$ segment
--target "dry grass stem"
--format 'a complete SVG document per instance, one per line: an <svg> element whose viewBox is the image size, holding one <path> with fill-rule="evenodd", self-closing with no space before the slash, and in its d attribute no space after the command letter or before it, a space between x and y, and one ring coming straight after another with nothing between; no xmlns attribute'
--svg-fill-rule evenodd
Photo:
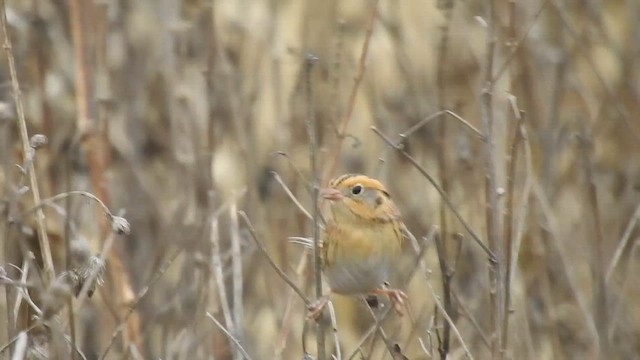
<svg viewBox="0 0 640 360"><path fill-rule="evenodd" d="M101 355L99 360L104 360L114 343L117 336L123 332L129 318L152 287L158 282L178 256L182 253L182 249L179 249L174 252L154 274L144 287L139 291L134 301L130 306L119 324L112 334L109 343Z"/></svg>
<svg viewBox="0 0 640 360"><path fill-rule="evenodd" d="M454 333L458 339L465 353L467 359L475 359L472 355L461 334L455 325L455 324L448 314L438 298L428 278L430 274L426 274L427 278L427 284L433 298L440 312L449 324Z"/></svg>
<svg viewBox="0 0 640 360"><path fill-rule="evenodd" d="M498 192L498 169L500 165L496 148L495 122L493 104L494 83L492 82L497 33L496 28L497 19L494 0L489 0L485 6L487 19L485 58L483 72L485 76L480 98L480 104L483 129L486 139L484 152L485 190L485 213L488 244L495 257L495 261L491 262L489 269L489 291L491 302L490 308L491 328L491 353L493 359L502 359L504 355L501 342L505 337L503 333L503 319L506 315L504 311L505 292L504 285L504 238L501 232L503 221L501 201Z"/></svg>
<svg viewBox="0 0 640 360"><path fill-rule="evenodd" d="M311 195L312 215L312 236L314 244L313 250L314 266L314 279L315 295L319 300L323 295L322 267L320 233L320 221L318 204L320 181L318 172L317 155L317 143L314 95L312 89L311 79L313 67L317 63L318 59L314 54L307 54L305 58L305 97L307 110L306 121L307 134L309 139L309 160L311 172L312 196ZM323 321L318 321L316 334L317 344L317 355L319 359L326 359L325 338L325 325Z"/></svg>
<svg viewBox="0 0 640 360"><path fill-rule="evenodd" d="M311 301L307 298L302 290L296 285L294 281L290 279L288 275L282 270L281 270L269 255L267 250L257 237L257 234L254 228L246 214L242 211L240 211L239 214L242 219L250 232L251 236L258 248L267 260L271 266L276 272L291 288L300 298L304 301L305 305L310 305Z"/></svg>
<svg viewBox="0 0 640 360"><path fill-rule="evenodd" d="M417 131L429 123L433 120L437 119L444 115L448 115L452 117L457 120L467 128L473 132L479 139L484 140L485 138L481 131L479 130L459 115L452 111L448 110L441 110L437 112L428 116L405 131L399 135L404 139L408 138Z"/></svg>
<svg viewBox="0 0 640 360"><path fill-rule="evenodd" d="M624 249L627 248L627 245L631 237L632 232L636 226L638 219L640 216L640 205L639 203L634 211L617 246L611 261L610 262L605 275L605 283L609 282L612 274L619 262L622 256Z"/></svg>
<svg viewBox="0 0 640 360"><path fill-rule="evenodd" d="M592 261L593 301L596 327L598 331L599 345L600 354L604 356L609 353L609 340L607 335L609 331L609 321L608 298L606 288L606 273L604 257L604 243L600 213L600 208L597 193L597 189L593 173L592 156L592 140L590 134L587 132L586 125L583 125L583 129L578 141L581 148L582 156L582 165L585 177L587 195L591 211L593 230L592 234L593 238L591 261Z"/></svg>
<svg viewBox="0 0 640 360"><path fill-rule="evenodd" d="M252 359L236 338L218 321L216 320L214 316L207 312L206 315L225 335L233 344L240 352L242 355L246 360L250 360Z"/></svg>
<svg viewBox="0 0 640 360"><path fill-rule="evenodd" d="M233 313L234 323L238 324L236 337L243 339L244 308L243 295L244 280L241 247L240 240L240 233L238 221L237 207L235 201L229 208L231 243L231 249L233 288Z"/></svg>
<svg viewBox="0 0 640 360"><path fill-rule="evenodd" d="M386 359L477 358L506 359L635 358L640 352L640 284L634 275L639 268L640 170L640 124L631 116L639 113L640 1L395 1L298 1L256 0L248 7L237 1L136 1L126 6L114 1L0 1L0 214L0 358L231 360L246 358L238 344L251 356L277 360ZM319 323L306 319L317 298L328 292L318 252L328 208L318 194L331 178L351 172L377 178L387 188L405 224L403 253L387 280L407 293L406 317L394 316L386 298L380 308L368 297L375 320L354 296L334 293Z"/></svg>
<svg viewBox="0 0 640 360"><path fill-rule="evenodd" d="M300 211L309 219L313 219L313 217L304 207L294 195L284 182L280 176L275 172L272 173L274 178L281 186L287 195Z"/></svg>
<svg viewBox="0 0 640 360"><path fill-rule="evenodd" d="M235 333L235 328L232 314L228 299L224 277L223 266L221 258L219 221L217 217L209 219L211 232L210 238L211 242L211 267L217 289L218 299L221 306L223 316L225 321L226 327L228 330Z"/></svg>
<svg viewBox="0 0 640 360"><path fill-rule="evenodd" d="M16 108L17 116L17 124L22 150L23 164L28 164L24 170L28 173L29 184L32 195L33 203L38 204L41 202L38 181L33 161L28 157L31 151L35 151L30 144L30 139L28 134L23 101L20 86L17 75L16 64L12 48L11 37L8 30L5 0L0 0L0 19L3 35L3 47L6 53L9 65L12 90ZM45 215L41 208L36 211L36 218L38 238L40 251L42 258L42 262L45 285L54 280L55 276L55 271L45 221Z"/></svg>
<svg viewBox="0 0 640 360"><path fill-rule="evenodd" d="M342 360L340 341L337 325L337 321L336 316L335 309L332 302L330 301L326 304L329 311L332 328L334 343L335 351L335 355L331 356L336 360Z"/></svg>
<svg viewBox="0 0 640 360"><path fill-rule="evenodd" d="M346 103L346 109L343 114L338 131L337 138L337 142L332 148L332 153L327 158L329 162L325 166L325 171L321 179L322 184L327 182L332 175L334 175L340 156L344 139L351 120L359 89L365 73L370 43L372 36L375 23L378 16L378 4L379 0L370 0L371 5L370 12L367 18L366 32L360 53L357 66L356 73L353 78L353 84Z"/></svg>
<svg viewBox="0 0 640 360"><path fill-rule="evenodd" d="M372 127L373 132L375 133L386 143L407 158L416 169L432 184L454 215L469 234L488 256L491 262L495 262L496 258L492 251L489 249L475 233L454 206L449 199L448 196L435 181L419 164L414 158L405 151L401 145L395 144L385 135L376 128Z"/></svg>

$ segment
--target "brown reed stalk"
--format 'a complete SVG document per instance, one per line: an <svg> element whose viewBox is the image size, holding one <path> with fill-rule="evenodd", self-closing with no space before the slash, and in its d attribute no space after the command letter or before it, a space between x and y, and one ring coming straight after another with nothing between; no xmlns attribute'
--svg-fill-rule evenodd
<svg viewBox="0 0 640 360"><path fill-rule="evenodd" d="M440 236L436 236L436 244L439 263L441 272L441 276L443 299L444 304L443 309L448 314L452 314L451 291L451 284L453 273L449 268L449 248L448 243L449 235L447 217L446 205L444 201L440 201L439 205L440 227L441 231ZM444 12L445 19L445 23L441 28L441 33L439 46L436 77L438 100L438 107L441 112L446 109L446 97L447 83L445 80L445 73L447 54L449 43L449 32L454 4L454 0L446 1L441 10ZM438 172L440 179L440 184L444 193L448 194L450 189L449 180L449 171L447 162L448 124L447 120L438 122L438 137L437 141L438 149L437 161L438 165ZM441 340L438 349L441 359L446 359L449 352L451 327L448 321L444 321Z"/></svg>
<svg viewBox="0 0 640 360"><path fill-rule="evenodd" d="M90 84L88 75L86 55L87 42L85 36L86 30L83 20L86 14L84 7L85 3L80 0L70 0L68 7L71 24L71 33L73 37L74 57L75 61L74 66L77 115L76 124L81 140L81 146L86 156L86 160L89 170L92 186L97 197L109 204L109 198L106 187L106 180L104 176L108 159L106 141L102 132L93 125L89 109ZM114 283L119 307L119 315L123 316L127 313L127 308L134 300L134 292L117 247L108 253L109 271ZM138 348L142 348L142 338L140 332L140 317L135 313L127 317L128 319L123 348L127 349L129 343L134 343ZM110 233L107 221L102 216L98 216L99 228L102 235Z"/></svg>
<svg viewBox="0 0 640 360"><path fill-rule="evenodd" d="M6 9L4 0L0 0L0 19L3 35L3 47L7 55L9 67L12 88L17 114L17 125L19 132L19 136L22 147L23 164L27 167L21 170L27 173L32 197L34 204L40 204L40 195L37 177L33 160L28 157L32 150L28 133L21 91L17 73L15 59L13 54L11 40L8 31ZM55 272L45 221L45 216L42 209L38 209L35 214L40 252L42 258L44 278L43 279L45 286L55 279Z"/></svg>
<svg viewBox="0 0 640 360"><path fill-rule="evenodd" d="M336 170L341 151L342 145L355 107L355 103L360 85L364 77L369 46L373 31L373 28L378 15L378 4L379 0L372 0L371 12L368 18L365 37L362 47L357 67L356 73L353 79L354 82L348 97L346 109L342 117L338 131L336 143L328 157L328 163L325 164L325 168L321 180L322 184L326 183Z"/></svg>

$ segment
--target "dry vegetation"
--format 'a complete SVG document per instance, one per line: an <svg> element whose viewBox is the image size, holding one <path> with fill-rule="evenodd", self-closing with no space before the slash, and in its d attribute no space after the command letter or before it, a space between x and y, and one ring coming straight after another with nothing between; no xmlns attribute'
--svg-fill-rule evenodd
<svg viewBox="0 0 640 360"><path fill-rule="evenodd" d="M384 359L472 358L549 359L638 358L640 349L640 284L634 276L640 269L638 217L640 204L640 1L543 0L457 1L344 0L162 1L2 0L7 22L3 23L0 68L0 338L4 359L117 359L286 359L317 358L319 344L325 341L326 358ZM363 172L387 183L421 249L407 250L400 277L410 298L407 317L387 316L387 301L371 309L360 299L333 296L334 313L319 324L305 320L305 303L317 298L313 253L289 237L313 237L313 186L343 172ZM311 146L309 134L317 136L317 147Z"/></svg>

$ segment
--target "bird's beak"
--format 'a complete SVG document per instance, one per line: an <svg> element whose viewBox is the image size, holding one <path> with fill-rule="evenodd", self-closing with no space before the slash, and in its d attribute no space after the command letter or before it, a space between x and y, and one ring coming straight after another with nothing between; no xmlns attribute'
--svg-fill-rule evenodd
<svg viewBox="0 0 640 360"><path fill-rule="evenodd" d="M320 196L321 196L325 199L332 201L336 201L340 200L344 197L343 196L340 191L337 190L332 188L325 188L320 191Z"/></svg>

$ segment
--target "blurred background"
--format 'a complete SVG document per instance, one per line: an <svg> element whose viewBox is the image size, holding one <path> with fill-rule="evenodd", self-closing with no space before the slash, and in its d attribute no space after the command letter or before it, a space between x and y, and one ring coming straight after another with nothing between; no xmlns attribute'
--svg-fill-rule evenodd
<svg viewBox="0 0 640 360"><path fill-rule="evenodd" d="M275 272L252 238L249 225L237 212L243 210L272 261L314 300L313 256L289 237L311 237L313 224L299 207L312 210L309 120L317 126L317 176L321 184L347 171L374 176L387 185L412 233L426 246L419 267L411 250L399 266L409 298L407 317L388 316L382 323L383 335L375 329L375 319L362 299L334 296L337 335L326 325L326 352L342 359L465 358L466 350L479 359L492 357L492 290L503 293L509 328L494 334L501 339L504 358L522 359L637 358L640 351L640 292L637 218L640 214L640 2L633 0L498 0L492 10L486 1L429 1L161 0L114 1L6 0L6 18L29 136L46 134L48 144L29 147L21 137L6 48L0 58L0 230L1 238L0 343L4 345L25 329L31 330L1 355L33 358L240 359L243 355L207 314L215 318L254 359L301 359L305 351L316 357L316 324L305 321L305 304ZM112 215L86 196L69 194L43 208L55 275L84 274L102 253L107 263L102 282L90 298L74 297L74 289L48 282L38 269L44 265L29 179L35 174L41 199L74 190L88 191L104 202ZM464 226L490 245L486 224L496 224L494 238L504 251L499 265L510 284L490 283L490 260ZM115 214L130 222L130 235L111 232ZM450 207L417 166L431 176L450 201ZM487 196L486 179L495 180L496 196ZM401 150L390 147L372 126L395 144L402 140ZM382 299L373 313L380 317L389 305ZM457 331L453 331L441 311L445 308Z"/></svg>

